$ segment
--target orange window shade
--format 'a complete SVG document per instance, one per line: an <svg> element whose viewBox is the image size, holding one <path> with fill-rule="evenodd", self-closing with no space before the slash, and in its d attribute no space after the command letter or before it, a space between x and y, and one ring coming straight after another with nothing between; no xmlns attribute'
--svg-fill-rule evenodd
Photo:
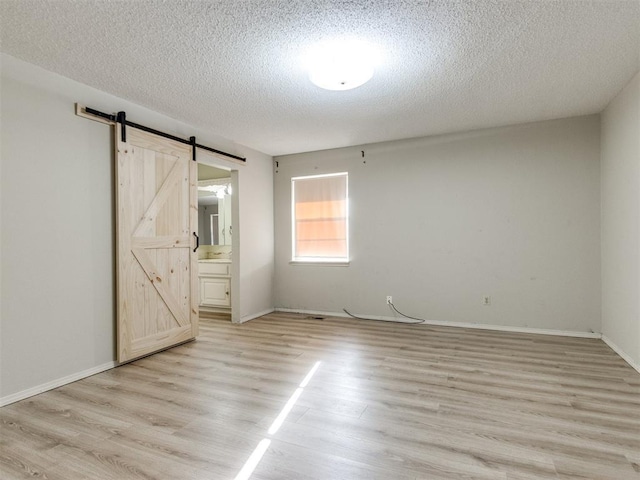
<svg viewBox="0 0 640 480"><path fill-rule="evenodd" d="M294 217L293 222L294 234L293 257L298 258L310 257L317 258L347 258L348 254L347 197L347 174L293 179L294 205L293 211Z"/></svg>
<svg viewBox="0 0 640 480"><path fill-rule="evenodd" d="M346 216L346 200L328 200L326 201L317 201L300 203L296 203L296 219L299 220L323 218L342 217Z"/></svg>
<svg viewBox="0 0 640 480"><path fill-rule="evenodd" d="M322 242L318 241L305 241L297 242L297 257L319 257L338 258L343 257L346 250L346 241L342 240L337 240L333 241L326 241Z"/></svg>

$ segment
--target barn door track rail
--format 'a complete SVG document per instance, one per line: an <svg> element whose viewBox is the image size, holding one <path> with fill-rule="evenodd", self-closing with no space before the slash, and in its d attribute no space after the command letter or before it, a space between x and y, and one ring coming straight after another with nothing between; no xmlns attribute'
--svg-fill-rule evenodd
<svg viewBox="0 0 640 480"><path fill-rule="evenodd" d="M122 142L126 142L126 127L128 126L185 144L193 146L193 155L192 159L196 161L196 148L200 148L217 154L222 155L242 163L246 163L246 158L196 143L196 137L192 136L188 140L142 125L132 122L126 119L126 113L121 111L116 114L110 114L99 111L95 109L78 104L76 104L76 114L88 118L100 121L103 123L112 124L119 123L122 125L121 132L121 138Z"/></svg>

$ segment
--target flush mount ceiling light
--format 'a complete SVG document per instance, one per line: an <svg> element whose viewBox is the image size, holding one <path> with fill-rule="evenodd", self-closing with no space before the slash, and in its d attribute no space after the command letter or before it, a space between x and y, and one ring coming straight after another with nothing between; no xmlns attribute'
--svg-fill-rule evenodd
<svg viewBox="0 0 640 480"><path fill-rule="evenodd" d="M374 49L366 42L350 40L348 41L338 41L324 42L317 45L308 52L307 65L311 82L324 89L333 90L348 90L361 86L372 78L377 61Z"/></svg>

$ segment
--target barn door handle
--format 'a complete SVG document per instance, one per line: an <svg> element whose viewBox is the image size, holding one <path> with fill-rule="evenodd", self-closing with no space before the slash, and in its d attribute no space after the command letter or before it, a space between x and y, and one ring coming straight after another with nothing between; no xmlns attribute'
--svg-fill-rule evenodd
<svg viewBox="0 0 640 480"><path fill-rule="evenodd" d="M193 251L195 253L199 247L199 238L195 231L194 233L193 231L193 236L195 237L196 241L196 245Z"/></svg>

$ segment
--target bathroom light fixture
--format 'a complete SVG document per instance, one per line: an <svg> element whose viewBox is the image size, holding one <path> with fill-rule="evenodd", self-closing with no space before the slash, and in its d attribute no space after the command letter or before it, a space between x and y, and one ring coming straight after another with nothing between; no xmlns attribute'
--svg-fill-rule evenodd
<svg viewBox="0 0 640 480"><path fill-rule="evenodd" d="M361 86L372 78L374 71L374 67L377 62L375 51L370 45L362 41L354 40L335 40L319 43L309 51L307 57L307 66L311 82L324 89L331 90L348 90Z"/></svg>
<svg viewBox="0 0 640 480"><path fill-rule="evenodd" d="M231 185L228 178L223 179L214 179L210 180L198 181L198 188L199 192L204 192L208 193L219 198L224 198L225 195L231 195L232 189ZM206 194L204 193L199 196L206 196Z"/></svg>

